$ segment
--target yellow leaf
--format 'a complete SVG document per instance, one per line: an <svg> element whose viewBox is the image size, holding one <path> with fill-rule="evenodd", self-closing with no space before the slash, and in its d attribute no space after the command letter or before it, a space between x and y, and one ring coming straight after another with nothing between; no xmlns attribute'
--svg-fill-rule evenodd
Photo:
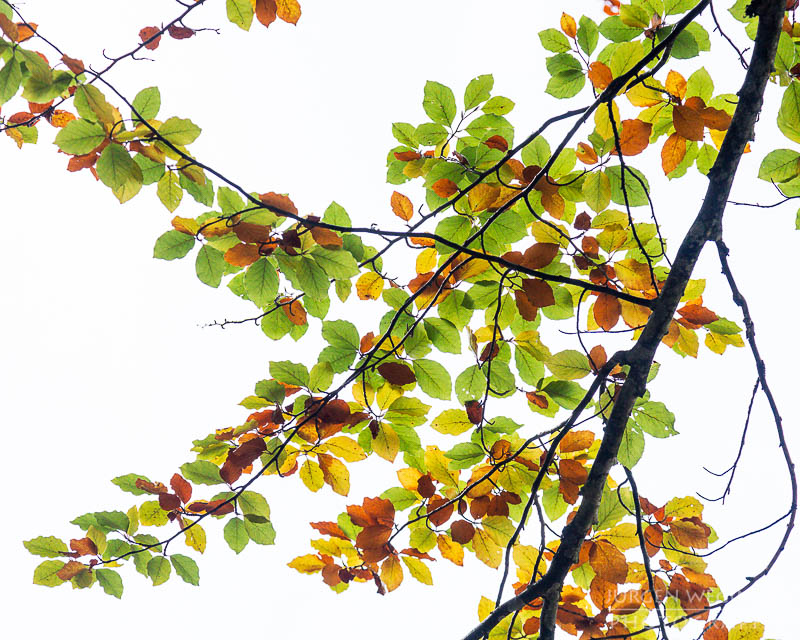
<svg viewBox="0 0 800 640"><path fill-rule="evenodd" d="M201 225L195 220L191 218L184 218L176 216L172 219L171 223L174 229L179 231L188 235L195 235L198 231Z"/></svg>
<svg viewBox="0 0 800 640"><path fill-rule="evenodd" d="M373 451L382 458L392 463L399 452L400 441L398 436L393 428L389 424L382 423L379 427L377 436L373 439L372 444Z"/></svg>
<svg viewBox="0 0 800 640"><path fill-rule="evenodd" d="M391 555L385 559L381 567L380 577L389 592L393 591L402 583L403 575L402 565L397 556Z"/></svg>
<svg viewBox="0 0 800 640"><path fill-rule="evenodd" d="M308 489L315 492L322 488L324 481L323 473L319 465L314 461L307 458L301 467L299 473L301 479Z"/></svg>
<svg viewBox="0 0 800 640"><path fill-rule="evenodd" d="M665 506L665 517L684 518L698 517L702 516L703 506L698 499L691 496L681 498L672 498Z"/></svg>
<svg viewBox="0 0 800 640"><path fill-rule="evenodd" d="M374 272L364 272L358 279L356 283L356 289L359 299L364 300L374 300L379 298L384 286L384 279L378 274Z"/></svg>
<svg viewBox="0 0 800 640"><path fill-rule="evenodd" d="M434 270L437 264L438 252L433 248L426 248L419 253L416 259L416 270L417 274L429 273Z"/></svg>
<svg viewBox="0 0 800 640"><path fill-rule="evenodd" d="M437 535L437 546L442 556L459 566L463 566L464 551L462 545L454 541L448 536L444 534Z"/></svg>
<svg viewBox="0 0 800 640"><path fill-rule="evenodd" d="M432 421L430 426L438 432L449 435L459 435L474 427L465 410L459 409L447 409Z"/></svg>
<svg viewBox="0 0 800 640"><path fill-rule="evenodd" d="M481 528L477 528L474 536L472 540L473 549L478 559L485 564L493 568L499 567L502 559L502 549L495 542L488 533Z"/></svg>
<svg viewBox="0 0 800 640"><path fill-rule="evenodd" d="M468 200L473 213L479 213L491 206L500 194L500 190L497 186L480 183L468 193Z"/></svg>
<svg viewBox="0 0 800 640"><path fill-rule="evenodd" d="M330 485L334 492L340 495L347 496L349 492L350 484L350 479L349 472L345 465L338 459L321 452L318 456L320 468L322 469L324 482Z"/></svg>
<svg viewBox="0 0 800 640"><path fill-rule="evenodd" d="M396 473L401 485L405 488L411 491L416 491L418 486L418 482L422 475L417 469L411 468L407 468L403 469L399 469Z"/></svg>
<svg viewBox="0 0 800 640"><path fill-rule="evenodd" d="M537 548L528 545L516 544L512 550L512 556L517 568L517 576L520 581L525 582L529 582L533 576L533 572L540 554ZM545 568L545 562L543 556L539 561L537 573L542 576Z"/></svg>
<svg viewBox="0 0 800 640"><path fill-rule="evenodd" d="M448 486L457 487L458 485L459 472L450 470L448 466L448 461L443 452L437 446L427 446L424 456L424 461L432 477L438 481Z"/></svg>
<svg viewBox="0 0 800 640"><path fill-rule="evenodd" d="M279 469L280 473L287 473L293 469L297 461L300 451L289 451L285 450L288 454L286 458L281 465Z"/></svg>
<svg viewBox="0 0 800 640"><path fill-rule="evenodd" d="M759 622L750 622L748 623L741 623L734 626L729 632L728 640L760 640L764 633L764 625Z"/></svg>
<svg viewBox="0 0 800 640"><path fill-rule="evenodd" d="M482 595L478 607L478 617L481 622L488 617L494 610L495 606L494 602Z"/></svg>
<svg viewBox="0 0 800 640"><path fill-rule="evenodd" d="M647 107L659 104L664 102L664 96L656 89L664 87L660 82L650 79L645 83L639 83L626 92L626 96L632 105L639 107Z"/></svg>
<svg viewBox="0 0 800 640"><path fill-rule="evenodd" d="M613 137L613 129L607 108L603 107L595 111L594 120L597 133L605 139L609 139ZM617 128L619 131L621 119L618 106L612 100L612 109Z"/></svg>
<svg viewBox="0 0 800 640"><path fill-rule="evenodd" d="M358 381L352 386L351 391L355 401L365 407L370 405L374 401L375 393L374 389L369 385Z"/></svg>
<svg viewBox="0 0 800 640"><path fill-rule="evenodd" d="M405 221L410 220L414 213L413 205L408 197L396 191L392 195L390 201L391 208L396 215Z"/></svg>
<svg viewBox="0 0 800 640"><path fill-rule="evenodd" d="M646 291L653 288L649 266L632 259L625 259L614 263L614 269L618 278L626 288L638 291Z"/></svg>
<svg viewBox="0 0 800 640"><path fill-rule="evenodd" d="M321 451L335 455L347 462L356 462L365 459L367 455L359 444L354 440L346 436L337 436L328 439L319 447Z"/></svg>
<svg viewBox="0 0 800 640"><path fill-rule="evenodd" d="M670 70L667 76L665 88L672 95L681 99L682 100L686 94L687 86L687 82L681 74L673 70Z"/></svg>
<svg viewBox="0 0 800 640"><path fill-rule="evenodd" d="M196 550L201 553L203 553L206 547L206 534L203 528L199 524L195 524L193 527L184 531L186 545Z"/></svg>
<svg viewBox="0 0 800 640"><path fill-rule="evenodd" d="M599 536L608 541L621 550L625 550L639 547L639 542L636 525L632 523L623 523L603 532Z"/></svg>
<svg viewBox="0 0 800 640"><path fill-rule="evenodd" d="M391 384L387 382L379 389L376 395L376 400L378 407L382 410L386 410L391 406L393 402L403 395L403 390L399 387Z"/></svg>
<svg viewBox="0 0 800 640"><path fill-rule="evenodd" d="M276 0L277 12L278 17L285 21L296 25L301 15L301 9L297 0Z"/></svg>
<svg viewBox="0 0 800 640"><path fill-rule="evenodd" d="M692 357L696 358L698 353L699 343L699 339L696 332L686 328L681 325L678 325L679 331L679 336L676 345L679 348L686 354Z"/></svg>
<svg viewBox="0 0 800 640"><path fill-rule="evenodd" d="M297 557L288 564L289 567L305 574L312 574L320 571L324 568L325 562L316 555L308 554Z"/></svg>
<svg viewBox="0 0 800 640"><path fill-rule="evenodd" d="M421 583L432 586L433 584L432 576L429 568L419 558L408 556L403 556L402 559L412 576Z"/></svg>
<svg viewBox="0 0 800 640"><path fill-rule="evenodd" d="M622 319L630 328L639 327L645 325L651 312L648 308L640 305L622 300L620 300Z"/></svg>

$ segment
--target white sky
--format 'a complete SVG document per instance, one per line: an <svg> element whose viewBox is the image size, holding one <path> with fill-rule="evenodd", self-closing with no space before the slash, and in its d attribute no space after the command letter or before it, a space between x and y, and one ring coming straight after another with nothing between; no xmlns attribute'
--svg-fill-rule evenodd
<svg viewBox="0 0 800 640"><path fill-rule="evenodd" d="M129 566L122 570L126 595L118 602L96 587L87 592L34 587L30 578L38 560L22 549L21 540L40 535L80 537L68 521L83 512L129 506L131 500L108 481L130 471L165 480L186 460L191 439L242 420L247 412L236 405L267 372L268 360L315 361L313 346L301 354L293 342L269 343L257 327L201 328L213 320L248 317L254 310L224 289L212 290L195 279L193 261L153 261L151 248L172 217L157 201L153 187L123 206L87 173L67 174L66 159L49 144L48 125L40 124L40 144L17 151L10 140L0 142L5 240L0 259L5 306L0 323L0 417L7 433L5 523L0 536L9 555L3 627L20 636L75 638L110 632L121 640L186 632L209 638L232 631L258 637L413 637L459 638L475 624L478 596L495 594L498 576L469 555L462 571L436 562L433 588L410 583L383 599L368 585L357 585L337 597L315 577L302 576L284 565L308 550L309 520L332 519L345 505L382 491L392 480L388 463L352 468L355 486L345 502L326 489L312 496L294 480L267 479L258 486L271 503L279 543L273 547L250 545L238 558L227 548L219 531L209 531L209 548L200 561L201 589L174 578L155 589ZM244 33L225 21L221 1L196 11L187 22L191 27L221 27L221 36L208 31L181 43L164 38L153 62L123 62L110 79L130 97L150 84L161 87L162 114L189 117L204 129L194 153L250 190L288 192L303 213L321 213L332 199L342 203L356 221L397 225L390 211L384 164L393 121L422 122L422 88L428 78L452 86L458 99L470 77L493 72L497 93L518 103L510 118L520 138L550 115L588 100L559 103L543 93L546 80L537 31L557 25L561 10L602 19L602 2L443 1L391 3L305 0L298 28L282 23ZM729 351L724 360L702 349L699 361L682 361L670 351L659 352L663 368L652 394L677 414L680 436L649 444L637 469L641 493L657 503L674 495L717 494L724 486L701 469L723 470L734 457L755 374L747 350ZM735 272L753 310L760 347L790 440L798 451L796 391L795 285L786 275L796 264L793 206L767 210L730 208L725 224ZM70 55L99 65L101 47L116 55L132 48L140 28L171 19L181 7L174 3L28 0L20 9ZM707 506L705 517L724 540L769 522L788 507L785 472L764 400L760 397L733 496L724 507ZM780 564L755 590L727 608L726 621L765 621L768 639L797 635L789 577L800 559L795 539ZM670 185L649 172L660 217L674 248L696 210L706 181L696 176ZM743 541L712 557L709 569L727 592L739 587L771 555L782 528L751 543ZM774 136L774 98L759 124L765 127L743 165L733 198L774 202L770 188L752 179L765 152L792 144ZM706 304L733 320L741 318L727 297L714 253L706 252L697 275L708 278ZM712 37L721 67L705 62L720 92L735 92L741 81L740 69L723 40ZM186 203L175 213L196 216L204 209ZM734 24L730 33L742 47L749 44Z"/></svg>

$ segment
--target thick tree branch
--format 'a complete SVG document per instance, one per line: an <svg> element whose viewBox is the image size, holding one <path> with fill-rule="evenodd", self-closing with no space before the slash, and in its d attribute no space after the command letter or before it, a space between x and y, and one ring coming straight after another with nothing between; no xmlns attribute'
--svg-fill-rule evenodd
<svg viewBox="0 0 800 640"><path fill-rule="evenodd" d="M701 251L707 242L720 239L721 221L737 168L747 142L753 138L754 126L762 106L764 90L772 69L785 6L784 0L771 0L760 6L760 19L751 63L739 93L740 99L716 161L708 175L709 183L702 206L679 248L672 268L651 316L635 346L623 354L625 363L630 365L630 372L618 395L607 424L600 448L583 489L582 499L573 519L564 528L560 545L544 577L498 607L482 622L465 636L465 640L479 640L508 615L536 598L545 597L551 602L559 594L568 572L595 519L609 471L614 464L631 411L637 398L644 393L648 373L661 339L666 334ZM553 640L555 632L555 617L545 616L549 609L547 603L542 614L540 640ZM705 8L707 2L698 5L694 10Z"/></svg>

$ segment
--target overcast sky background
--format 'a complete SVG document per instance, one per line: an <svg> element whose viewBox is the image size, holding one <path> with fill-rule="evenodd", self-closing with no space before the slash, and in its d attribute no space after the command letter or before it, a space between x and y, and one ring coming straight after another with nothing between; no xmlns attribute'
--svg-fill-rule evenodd
<svg viewBox="0 0 800 640"><path fill-rule="evenodd" d="M326 489L312 496L295 479L266 479L256 487L269 498L279 543L272 548L250 544L238 558L223 543L220 527L210 527L199 590L175 578L157 589L126 565L122 602L99 590L48 589L30 584L38 559L22 549L21 540L38 536L81 537L68 521L87 511L128 507L133 501L108 481L130 471L164 480L190 458L190 440L241 421L248 413L237 404L267 372L268 360L316 361L315 343L269 342L253 324L224 329L202 327L211 321L249 317L254 309L223 288L215 291L196 280L193 259L173 262L152 260L152 245L173 217L157 200L153 186L123 206L87 172L68 174L65 159L49 142L54 134L42 123L39 144L18 151L11 140L0 140L5 241L0 258L5 306L0 322L0 419L7 433L5 523L0 536L9 557L3 627L25 638L77 638L111 631L120 640L188 632L204 638L231 632L259 637L406 637L459 638L475 624L478 596L495 594L499 575L468 555L463 570L437 561L432 589L407 578L404 587L382 599L371 585L356 585L338 597L314 577L303 576L285 566L294 556L309 552L310 520L333 519L343 506L391 486L393 472L383 460L354 467L351 499L343 500ZM276 22L268 31L256 23L248 35L226 21L221 0L193 12L187 26L221 28L180 42L164 38L152 62L122 62L109 79L131 99L141 87L160 86L163 116L189 117L204 130L192 149L197 156L250 190L288 192L302 213L321 213L332 199L342 204L356 221L398 226L387 204L394 188L384 182L391 121L423 122L422 89L428 79L452 86L458 100L474 75L494 73L495 93L518 103L509 117L520 139L549 116L590 100L556 101L543 93L547 81L537 31L557 25L561 10L602 19L602 2L408 0L402 3L305 0L299 27ZM649 443L637 470L640 492L657 504L675 495L717 495L725 486L701 469L723 470L734 458L755 374L749 350L729 350L723 359L702 348L698 361L684 361L665 348L657 355L663 366L652 393L676 414L679 437ZM753 312L762 355L792 443L798 448L796 284L788 275L796 268L795 206L772 209L729 208L724 225L733 267ZM177 3L28 0L19 9L69 55L101 67L101 48L115 56L135 46L139 28L169 21L181 10ZM758 398L743 462L726 506L708 505L704 516L723 541L768 523L789 508L786 474L765 400ZM791 579L800 559L795 539L780 564L758 587L725 609L728 624L755 619L767 623L766 638L787 639L797 635ZM661 222L674 250L698 207L707 180L695 174L669 186L655 166L648 173ZM780 525L754 542L742 541L711 557L709 570L729 593L769 559L783 529ZM754 178L761 158L772 148L792 145L775 134L775 86L761 122L753 153L743 161L733 199L775 202L775 192ZM712 35L714 54L703 59L720 93L737 91L743 74L727 43ZM707 249L695 273L708 279L706 305L739 323L740 315L729 299L714 252ZM186 198L176 214L195 217L205 210ZM737 22L726 20L738 45L749 45ZM27 43L55 59L52 51L33 41Z"/></svg>

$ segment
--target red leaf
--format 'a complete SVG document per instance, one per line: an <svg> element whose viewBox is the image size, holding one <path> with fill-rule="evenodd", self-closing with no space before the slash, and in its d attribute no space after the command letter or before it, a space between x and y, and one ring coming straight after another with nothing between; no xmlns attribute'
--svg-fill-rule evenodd
<svg viewBox="0 0 800 640"><path fill-rule="evenodd" d="M161 31L156 27L145 27L139 31L140 38L144 44L144 47L149 50L154 50L159 46L161 35L157 35Z"/></svg>
<svg viewBox="0 0 800 640"><path fill-rule="evenodd" d="M521 263L524 267L535 270L543 268L551 264L558 254L559 249L559 245L552 243L536 243L525 250Z"/></svg>
<svg viewBox="0 0 800 640"><path fill-rule="evenodd" d="M474 400L465 402L465 406L466 412L469 419L472 424L481 424L483 417L483 407L481 403Z"/></svg>

